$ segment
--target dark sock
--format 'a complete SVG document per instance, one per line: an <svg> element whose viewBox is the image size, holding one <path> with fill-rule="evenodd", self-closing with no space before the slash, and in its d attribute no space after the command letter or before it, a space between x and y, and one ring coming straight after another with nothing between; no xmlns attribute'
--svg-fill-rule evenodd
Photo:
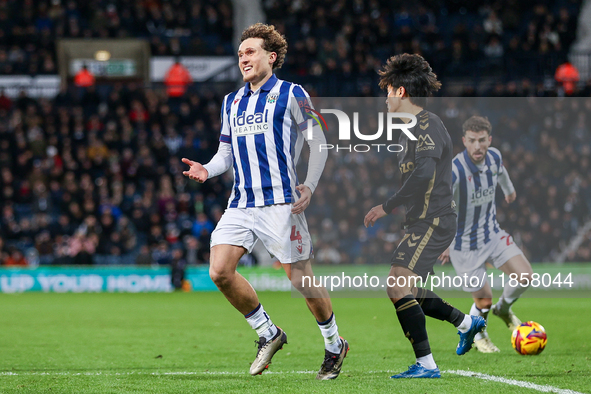
<svg viewBox="0 0 591 394"><path fill-rule="evenodd" d="M405 335L410 341L417 358L425 356L431 353L426 327L425 315L415 298L411 295L408 295L398 301L394 304L399 321Z"/></svg>
<svg viewBox="0 0 591 394"><path fill-rule="evenodd" d="M425 315L431 317L444 321L448 321L457 327L461 324L465 316L465 314L442 299L434 292L424 288L417 288L417 294L416 298Z"/></svg>

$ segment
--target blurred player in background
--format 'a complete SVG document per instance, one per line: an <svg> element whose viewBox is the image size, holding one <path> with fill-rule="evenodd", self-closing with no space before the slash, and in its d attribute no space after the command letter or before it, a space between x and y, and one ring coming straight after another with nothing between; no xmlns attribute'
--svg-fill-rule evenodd
<svg viewBox="0 0 591 394"><path fill-rule="evenodd" d="M466 149L453 159L453 193L458 212L457 232L451 247L440 256L440 260L444 263L450 259L458 275L477 278L482 287L464 287L464 291L471 292L474 300L470 313L474 316L481 316L486 320L490 310L502 319L511 331L522 323L512 311L511 306L527 289L531 278L532 270L530 263L508 233L501 229L496 217L495 195L497 184L501 186L507 204L516 200L516 193L507 171L503 165L501 153L498 149L490 147L492 126L488 119L480 116L472 116L463 125L463 142ZM486 261L508 275L517 274L518 286L511 286L509 280L505 283L502 295L497 303L492 307L492 291L486 276ZM485 330L475 336L475 345L478 350L485 353L499 352Z"/></svg>
<svg viewBox="0 0 591 394"><path fill-rule="evenodd" d="M389 276L397 279L396 283L408 283L406 287L388 287L388 295L393 303L404 334L412 344L417 362L407 370L391 378L437 378L441 376L430 349L426 326L425 315L450 322L457 328L461 339L455 352L459 355L465 354L472 347L474 336L486 326L483 317L470 317L440 298L432 291L415 286L411 278L419 276L424 280L432 272L438 257L448 248L454 237L456 229L456 215L454 210L451 190L452 176L452 142L447 130L438 116L425 110L426 98L442 86L428 63L419 55L402 54L390 58L380 73L380 87L388 91L388 111L409 113L417 117L416 125L409 129L417 140L412 140L403 132L398 143L406 148L398 154L399 167L402 174L402 187L388 201L371 209L366 216L364 222L365 226L372 226L380 218L385 216L402 204L406 207L405 235L395 251ZM397 278L407 278L403 282Z"/></svg>
<svg viewBox="0 0 591 394"><path fill-rule="evenodd" d="M325 341L325 357L317 377L321 380L336 379L348 350L348 342L340 338L328 292L324 289L299 289L301 275L313 275L310 262L312 246L304 212L319 181L328 154L318 148L325 140L322 131L314 127L312 139L308 139L310 154L306 182L297 186L296 167L303 140L308 134L306 118L309 96L301 86L280 80L273 74L273 70L282 66L287 50L285 38L272 26L257 23L243 32L238 53L240 70L246 83L244 87L226 96L222 105L222 126L219 149L210 162L204 165L185 158L181 160L191 168L183 174L201 183L234 167L234 184L227 208L211 237L210 277L233 306L244 315L247 321L259 336L257 356L250 369L252 375L260 374L268 367L274 354L287 342L286 333L272 322L249 282L235 270L242 255L251 251L256 241L260 239L268 251L280 261L293 284L306 296L306 303L316 319Z"/></svg>

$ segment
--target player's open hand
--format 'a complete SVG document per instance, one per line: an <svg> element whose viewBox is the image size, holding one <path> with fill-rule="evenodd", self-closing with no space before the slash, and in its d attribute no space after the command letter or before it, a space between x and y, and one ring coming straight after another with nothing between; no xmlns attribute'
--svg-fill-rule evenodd
<svg viewBox="0 0 591 394"><path fill-rule="evenodd" d="M373 207L366 215L364 219L364 224L366 228L369 227L373 227L373 226L377 220L387 215L383 207L384 206L380 204L380 205Z"/></svg>
<svg viewBox="0 0 591 394"><path fill-rule="evenodd" d="M294 214L298 214L303 212L309 205L311 201L312 192L308 186L302 184L295 187L300 192L300 197L293 206L291 212Z"/></svg>
<svg viewBox="0 0 591 394"><path fill-rule="evenodd" d="M190 160L186 158L182 158L182 162L186 164L190 167L188 171L183 171L183 175L184 175L197 182L202 183L206 181L208 177L208 171L204 168L202 164Z"/></svg>
<svg viewBox="0 0 591 394"><path fill-rule="evenodd" d="M448 262L450 261L450 251L448 247L439 257L438 259L441 261L441 265L443 265Z"/></svg>
<svg viewBox="0 0 591 394"><path fill-rule="evenodd" d="M514 192L510 194L505 196L505 201L508 203L512 203L516 198L516 193L514 190Z"/></svg>

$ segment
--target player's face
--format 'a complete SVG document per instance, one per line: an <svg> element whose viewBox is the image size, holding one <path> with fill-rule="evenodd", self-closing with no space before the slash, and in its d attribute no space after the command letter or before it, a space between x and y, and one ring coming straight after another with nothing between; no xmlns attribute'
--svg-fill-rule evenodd
<svg viewBox="0 0 591 394"><path fill-rule="evenodd" d="M491 143L492 137L486 132L488 131L481 131L476 132L472 131L466 131L465 135L462 138L465 147L472 162L479 164L484 160L487 151Z"/></svg>
<svg viewBox="0 0 591 394"><path fill-rule="evenodd" d="M388 94L386 102L388 110L388 112L397 112L401 105L402 99L404 95L405 91L403 87L395 88L390 85L388 87Z"/></svg>
<svg viewBox="0 0 591 394"><path fill-rule="evenodd" d="M256 83L264 78L272 72L272 65L277 56L275 52L268 52L262 48L264 40L260 38L249 38L242 42L238 50L239 66L244 82Z"/></svg>

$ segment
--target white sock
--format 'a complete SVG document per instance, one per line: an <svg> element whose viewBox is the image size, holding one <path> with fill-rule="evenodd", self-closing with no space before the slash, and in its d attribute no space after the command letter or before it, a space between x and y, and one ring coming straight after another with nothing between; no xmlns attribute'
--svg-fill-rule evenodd
<svg viewBox="0 0 591 394"><path fill-rule="evenodd" d="M503 292L500 298L498 303L499 307L507 308L505 309L500 309L503 314L507 313L510 307L528 288L523 286L519 284L513 287L509 285L510 281L507 281L504 286ZM509 306L500 304L502 300Z"/></svg>
<svg viewBox="0 0 591 394"><path fill-rule="evenodd" d="M472 322L472 320L471 315L466 314L462 322L459 326L456 327L460 332L465 333L470 329Z"/></svg>
<svg viewBox="0 0 591 394"><path fill-rule="evenodd" d="M336 323L336 319L333 313L329 319L326 322L318 323L321 333L324 338L325 346L326 350L332 353L338 354L341 352L342 344L338 332L338 327Z"/></svg>
<svg viewBox="0 0 591 394"><path fill-rule="evenodd" d="M470 311L470 315L475 316L480 316L484 318L486 322L487 320L490 309L479 309L473 302L473 304ZM474 340L479 340L484 338L488 336L485 328L484 330L476 334Z"/></svg>
<svg viewBox="0 0 591 394"><path fill-rule="evenodd" d="M429 369L433 369L437 368L437 366L431 353L425 356L419 357L416 359L417 363L420 363L424 368Z"/></svg>
<svg viewBox="0 0 591 394"><path fill-rule="evenodd" d="M277 327L273 323L265 311L262 305L260 303L255 309L245 316L247 321L253 329L255 329L259 337L263 337L268 340L270 340L276 335L277 331Z"/></svg>
<svg viewBox="0 0 591 394"><path fill-rule="evenodd" d="M495 306L498 311L503 315L506 315L509 311L512 305L516 300L517 299L505 298L504 296L504 292L503 294L496 304Z"/></svg>

